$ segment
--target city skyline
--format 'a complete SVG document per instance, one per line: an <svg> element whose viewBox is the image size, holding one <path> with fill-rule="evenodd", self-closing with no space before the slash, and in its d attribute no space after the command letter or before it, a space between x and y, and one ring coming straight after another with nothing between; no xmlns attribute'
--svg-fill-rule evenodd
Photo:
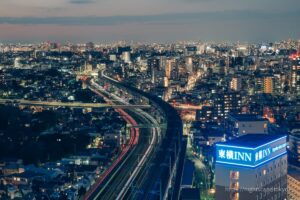
<svg viewBox="0 0 300 200"><path fill-rule="evenodd" d="M266 0L262 2L257 0L247 3L234 0L225 1L215 0L190 0L186 1L180 0L147 1L127 0L123 1L117 0L112 1L80 0L48 1L44 0L10 1L5 0L0 2L0 42L28 42L49 40L61 42L65 41L76 42L93 41L97 42L121 40L127 40L155 42L167 42L179 40L194 40L241 41L258 42L279 40L291 38L298 39L300 35L300 28L296 26L300 14L299 10L300 2L295 0L281 1L274 1Z"/></svg>
<svg viewBox="0 0 300 200"><path fill-rule="evenodd" d="M0 199L86 200L139 200L143 199L198 200L202 199L217 200L271 200L299 199L300 195L300 28L298 20L300 16L300 0L255 0L249 1L225 0L0 0Z"/></svg>
<svg viewBox="0 0 300 200"><path fill-rule="evenodd" d="M129 43L122 41L106 44L96 44L92 42L80 44L48 42L28 44L0 44L0 199L48 199L55 200L66 199L70 200L159 199L194 199L236 200L259 199L297 199L300 195L300 98L300 40L287 40L265 44L243 43L238 42L232 43L176 42L171 44L149 43Z"/></svg>

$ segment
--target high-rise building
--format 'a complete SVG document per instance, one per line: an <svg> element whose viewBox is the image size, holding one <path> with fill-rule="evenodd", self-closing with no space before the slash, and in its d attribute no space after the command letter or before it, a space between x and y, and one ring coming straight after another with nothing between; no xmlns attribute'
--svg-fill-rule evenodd
<svg viewBox="0 0 300 200"><path fill-rule="evenodd" d="M164 77L163 82L163 87L166 87L166 89L169 85L169 81L167 77Z"/></svg>
<svg viewBox="0 0 300 200"><path fill-rule="evenodd" d="M151 70L151 83L154 84L155 84L156 80L156 71L154 67L152 67Z"/></svg>
<svg viewBox="0 0 300 200"><path fill-rule="evenodd" d="M198 45L197 48L197 52L196 53L200 55L201 54L205 53L206 46L203 44L202 45Z"/></svg>
<svg viewBox="0 0 300 200"><path fill-rule="evenodd" d="M273 77L267 76L268 77L264 77L263 88L264 86L264 93L267 94L273 94L274 84L274 82Z"/></svg>
<svg viewBox="0 0 300 200"><path fill-rule="evenodd" d="M235 91L240 91L242 86L242 85L241 81L242 82L240 77L233 77L230 83L230 88Z"/></svg>
<svg viewBox="0 0 300 200"><path fill-rule="evenodd" d="M175 62L174 59L168 59L169 60L166 60L165 75L169 80L171 76L171 74L172 68Z"/></svg>
<svg viewBox="0 0 300 200"><path fill-rule="evenodd" d="M122 54L122 58L125 63L130 63L131 61L131 57L130 52L126 51L125 50Z"/></svg>
<svg viewBox="0 0 300 200"><path fill-rule="evenodd" d="M193 73L193 58L191 57L186 57L185 64L186 64L186 68L189 73Z"/></svg>
<svg viewBox="0 0 300 200"><path fill-rule="evenodd" d="M216 164L215 168L216 182L216 200L253 200L274 199L283 200L287 198L287 164L286 141L286 136L259 134L250 134L226 142L216 144Z"/></svg>
<svg viewBox="0 0 300 200"><path fill-rule="evenodd" d="M294 132L292 132L289 136L289 153L290 151L289 156L290 156L291 160L295 161L295 165L296 163L300 168L300 132L296 131Z"/></svg>
<svg viewBox="0 0 300 200"><path fill-rule="evenodd" d="M291 61L292 59L292 65L290 79L290 85L292 93L299 95L300 95L300 52L298 53L291 56L290 57Z"/></svg>
<svg viewBox="0 0 300 200"><path fill-rule="evenodd" d="M151 75L151 82L154 84L156 82L156 78L159 67L159 59L153 58L147 60L148 71Z"/></svg>
<svg viewBox="0 0 300 200"><path fill-rule="evenodd" d="M215 94L213 99L212 105L214 109L213 108L213 113L214 119L221 118L227 118L230 113L235 114L239 114L241 111L242 101L242 97L240 93L239 92L231 91L230 92L226 92L218 94Z"/></svg>
<svg viewBox="0 0 300 200"><path fill-rule="evenodd" d="M264 89L264 77L260 76L255 76L254 80L255 82L254 92L257 94L259 94L263 93Z"/></svg>
<svg viewBox="0 0 300 200"><path fill-rule="evenodd" d="M166 61L167 61L165 56L160 56L159 62L160 60L159 66L159 70L164 70L166 67Z"/></svg>
<svg viewBox="0 0 300 200"><path fill-rule="evenodd" d="M20 68L21 66L21 62L20 64L21 59L22 58L18 57L16 59L15 57L14 64L15 69L16 68Z"/></svg>

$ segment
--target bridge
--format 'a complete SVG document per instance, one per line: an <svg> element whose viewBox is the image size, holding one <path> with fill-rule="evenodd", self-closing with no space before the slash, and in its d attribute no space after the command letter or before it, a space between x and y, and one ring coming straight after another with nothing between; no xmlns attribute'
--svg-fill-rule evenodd
<svg viewBox="0 0 300 200"><path fill-rule="evenodd" d="M17 105L32 106L51 107L61 107L80 108L105 108L107 107L119 109L138 109L136 108L143 109L149 109L151 105L119 105L115 104L97 103L92 103L72 102L64 102L50 101L52 102L46 101L35 101L20 99L0 99L0 104L9 105Z"/></svg>

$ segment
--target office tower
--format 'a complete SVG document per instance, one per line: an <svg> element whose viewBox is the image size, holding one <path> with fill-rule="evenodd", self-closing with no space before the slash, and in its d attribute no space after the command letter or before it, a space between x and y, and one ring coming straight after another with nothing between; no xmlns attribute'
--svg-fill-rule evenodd
<svg viewBox="0 0 300 200"><path fill-rule="evenodd" d="M125 50L122 54L122 58L125 63L130 63L131 61L131 57L130 52L126 51Z"/></svg>
<svg viewBox="0 0 300 200"><path fill-rule="evenodd" d="M156 82L156 78L159 66L159 59L153 58L147 60L148 72L149 73L151 74L151 82L154 84Z"/></svg>
<svg viewBox="0 0 300 200"><path fill-rule="evenodd" d="M205 53L206 46L203 44L202 45L198 45L197 48L197 52L195 52L199 55Z"/></svg>
<svg viewBox="0 0 300 200"><path fill-rule="evenodd" d="M222 143L216 144L216 164L215 168L216 180L216 200L254 200L273 199L284 200L287 196L287 165L286 142L286 136L257 134L250 134Z"/></svg>
<svg viewBox="0 0 300 200"><path fill-rule="evenodd" d="M242 82L240 77L233 77L230 83L230 89L231 89L235 91L240 91L242 86L242 85L241 81Z"/></svg>
<svg viewBox="0 0 300 200"><path fill-rule="evenodd" d="M290 85L292 93L299 95L300 95L300 52L298 52L298 53L291 56L290 57L290 58L292 62L291 72L290 77Z"/></svg>
<svg viewBox="0 0 300 200"><path fill-rule="evenodd" d="M159 65L159 70L164 70L166 67L166 61L167 61L165 56L160 56L159 62L160 60Z"/></svg>
<svg viewBox="0 0 300 200"><path fill-rule="evenodd" d="M15 69L16 68L20 68L21 66L21 62L20 64L21 58L17 57L16 59L15 57L14 64Z"/></svg>
<svg viewBox="0 0 300 200"><path fill-rule="evenodd" d="M193 73L193 58L191 57L186 57L185 64L186 64L186 68L189 73Z"/></svg>
<svg viewBox="0 0 300 200"><path fill-rule="evenodd" d="M156 71L154 67L151 67L151 83L154 84L155 84L156 79L155 75L156 77Z"/></svg>
<svg viewBox="0 0 300 200"><path fill-rule="evenodd" d="M264 86L264 93L267 94L273 94L274 84L274 82L273 77L266 76L268 77L264 77L263 88Z"/></svg>
<svg viewBox="0 0 300 200"><path fill-rule="evenodd" d="M171 76L171 74L172 68L175 62L174 59L169 59L167 60L166 60L165 75L169 80Z"/></svg>
<svg viewBox="0 0 300 200"><path fill-rule="evenodd" d="M166 87L166 89L169 85L169 79L166 77L164 77L163 80L163 87Z"/></svg>

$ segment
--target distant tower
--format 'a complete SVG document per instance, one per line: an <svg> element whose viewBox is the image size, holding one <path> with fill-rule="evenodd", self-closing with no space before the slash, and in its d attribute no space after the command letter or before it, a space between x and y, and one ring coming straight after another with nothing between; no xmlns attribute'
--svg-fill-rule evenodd
<svg viewBox="0 0 300 200"><path fill-rule="evenodd" d="M164 56L160 56L159 70L164 70L166 67L166 57Z"/></svg>
<svg viewBox="0 0 300 200"><path fill-rule="evenodd" d="M186 68L189 73L193 73L193 61L192 57L186 57L186 62L185 60L186 64Z"/></svg>
<svg viewBox="0 0 300 200"><path fill-rule="evenodd" d="M35 50L33 52L33 56L36 60L37 58L37 52L39 51Z"/></svg>
<svg viewBox="0 0 300 200"><path fill-rule="evenodd" d="M290 56L290 58L292 62L290 77L290 84L292 93L299 95L300 95L300 52L299 52L295 54Z"/></svg>
<svg viewBox="0 0 300 200"><path fill-rule="evenodd" d="M126 51L122 53L122 57L124 62L126 63L130 63L131 61L131 57L130 52Z"/></svg>
<svg viewBox="0 0 300 200"><path fill-rule="evenodd" d="M165 73L165 75L169 80L171 76L172 67L174 63L174 60L172 59L168 59L166 62Z"/></svg>
<svg viewBox="0 0 300 200"><path fill-rule="evenodd" d="M153 67L151 67L151 83L154 84L155 84L156 77L155 76L155 68Z"/></svg>
<svg viewBox="0 0 300 200"><path fill-rule="evenodd" d="M163 87L167 88L169 85L169 81L167 77L164 77L163 82Z"/></svg>
<svg viewBox="0 0 300 200"><path fill-rule="evenodd" d="M21 58L17 57L16 59L15 57L14 64L15 69L16 68L20 68L21 67L21 63L20 62Z"/></svg>

